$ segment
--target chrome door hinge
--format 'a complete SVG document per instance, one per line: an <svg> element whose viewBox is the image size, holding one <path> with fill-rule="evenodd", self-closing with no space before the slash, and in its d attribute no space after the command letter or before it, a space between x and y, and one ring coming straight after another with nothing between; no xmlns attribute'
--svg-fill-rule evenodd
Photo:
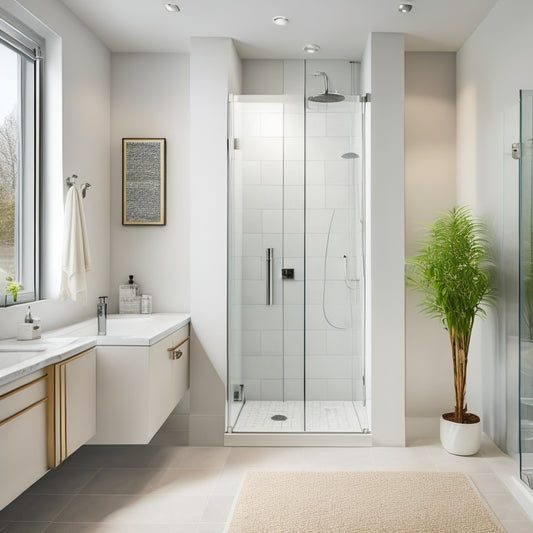
<svg viewBox="0 0 533 533"><path fill-rule="evenodd" d="M517 160L520 159L521 155L521 147L520 143L516 142L518 143L512 143L512 158Z"/></svg>
<svg viewBox="0 0 533 533"><path fill-rule="evenodd" d="M233 141L233 146L234 150L240 150L240 140L238 138L234 138Z"/></svg>

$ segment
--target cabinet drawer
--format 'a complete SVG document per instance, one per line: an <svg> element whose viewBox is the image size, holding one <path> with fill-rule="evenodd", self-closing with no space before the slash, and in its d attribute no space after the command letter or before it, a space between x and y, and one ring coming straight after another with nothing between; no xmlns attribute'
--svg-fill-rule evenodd
<svg viewBox="0 0 533 533"><path fill-rule="evenodd" d="M30 381L11 390L1 395L0 396L0 425L5 421L22 411L26 408L45 398L47 394L47 374L41 376L35 377Z"/></svg>
<svg viewBox="0 0 533 533"><path fill-rule="evenodd" d="M46 398L36 404L28 407L20 413L5 421L0 427L0 479L7 482L0 483L0 510L47 472L47 465L46 441L47 437L46 418Z"/></svg>

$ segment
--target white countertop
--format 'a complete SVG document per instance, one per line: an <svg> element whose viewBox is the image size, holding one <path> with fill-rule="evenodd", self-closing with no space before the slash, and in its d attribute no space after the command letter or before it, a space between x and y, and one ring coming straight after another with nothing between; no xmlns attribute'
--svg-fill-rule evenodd
<svg viewBox="0 0 533 533"><path fill-rule="evenodd" d="M40 339L24 341L19 341L15 339L0 340L0 385L3 385L47 366L64 360L83 351L99 345L138 346L150 346L189 323L191 316L187 313L155 313L151 315L109 315L107 323L108 336L97 336L96 319L92 319L59 329L45 332Z"/></svg>

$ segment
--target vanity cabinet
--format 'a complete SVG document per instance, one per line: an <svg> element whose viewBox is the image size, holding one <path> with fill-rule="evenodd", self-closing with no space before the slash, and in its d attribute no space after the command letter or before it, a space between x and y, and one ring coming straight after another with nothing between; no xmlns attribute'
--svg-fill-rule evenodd
<svg viewBox="0 0 533 533"><path fill-rule="evenodd" d="M50 403L47 391L47 371L43 369L0 387L0 509L9 503L28 487L45 474L48 468L47 461L47 404Z"/></svg>
<svg viewBox="0 0 533 533"><path fill-rule="evenodd" d="M93 437L96 431L96 349L92 348L54 365L54 379L49 381L49 395L54 397L53 413L54 425L54 445L49 447L49 466L57 466L80 447Z"/></svg>
<svg viewBox="0 0 533 533"><path fill-rule="evenodd" d="M152 438L189 388L189 324L150 346L97 346L97 432L89 444L147 444Z"/></svg>

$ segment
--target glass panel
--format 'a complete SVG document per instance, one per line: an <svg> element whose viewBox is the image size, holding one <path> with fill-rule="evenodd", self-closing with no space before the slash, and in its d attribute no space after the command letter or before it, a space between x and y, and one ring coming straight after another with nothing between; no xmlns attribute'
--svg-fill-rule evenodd
<svg viewBox="0 0 533 533"><path fill-rule="evenodd" d="M231 106L232 128L230 139L229 256L229 377L228 420L233 432L294 432L303 431L303 359L303 296L297 294L303 292L303 222L297 218L303 216L303 183L298 183L304 173L295 167L303 162L303 140L294 133L292 138L284 134L284 129L292 127L285 119L285 107L289 105L284 97L262 96L236 96ZM285 280L281 276L284 267L296 269L298 279Z"/></svg>
<svg viewBox="0 0 533 533"><path fill-rule="evenodd" d="M532 186L533 170L533 91L521 91L521 134L520 143L521 149L520 172L520 307L521 311L520 318L520 437L521 475L523 481L533 488L533 258L532 237L533 223L532 216L533 190Z"/></svg>

